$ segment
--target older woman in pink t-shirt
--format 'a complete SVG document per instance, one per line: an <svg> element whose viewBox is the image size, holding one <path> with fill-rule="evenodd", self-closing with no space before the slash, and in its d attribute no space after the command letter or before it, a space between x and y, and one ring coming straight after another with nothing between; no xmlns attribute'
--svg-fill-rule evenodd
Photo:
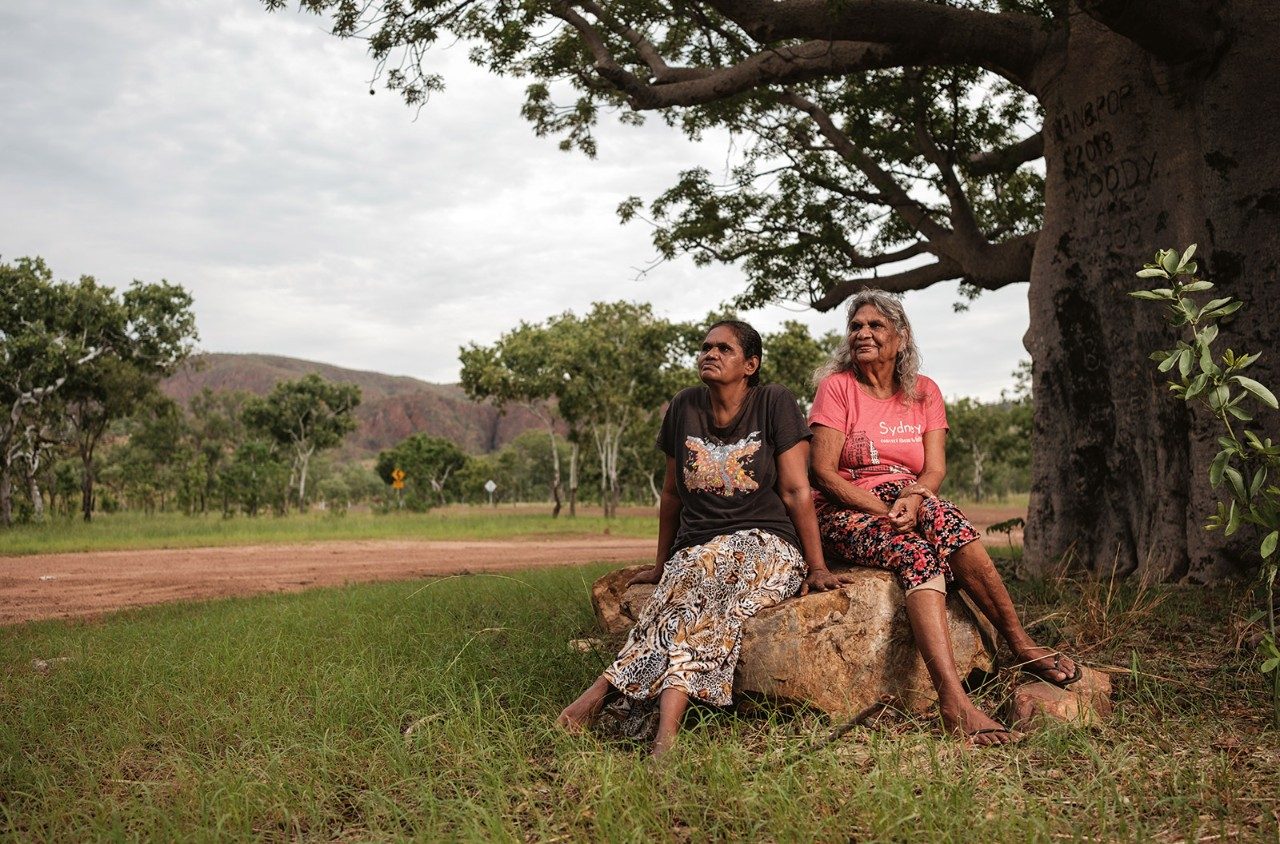
<svg viewBox="0 0 1280 844"><path fill-rule="evenodd" d="M1001 744L1015 736L978 709L966 696L955 668L945 610L946 583L952 582L964 589L1007 641L1022 670L1063 688L1080 679L1080 667L1060 653L1037 645L1023 629L1005 587L976 531L956 506L936 495L945 475L946 414L941 394L933 380L918 374L919 357L905 312L898 300L883 291L869 290L857 294L848 305L847 339L815 376L819 383L809 419L813 433L811 457L819 527L826 553L859 564L892 570L906 591L906 605L915 640L937 691L943 726L977 744Z"/></svg>

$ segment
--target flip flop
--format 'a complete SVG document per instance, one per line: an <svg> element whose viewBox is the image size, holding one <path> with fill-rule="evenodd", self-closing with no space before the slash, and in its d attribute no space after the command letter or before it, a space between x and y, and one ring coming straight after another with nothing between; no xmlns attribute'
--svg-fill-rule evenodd
<svg viewBox="0 0 1280 844"><path fill-rule="evenodd" d="M1082 671L1079 663L1074 663L1074 673L1070 676L1059 680L1051 676L1049 672L1066 673L1060 666L1062 653L1055 653L1052 667L1045 668L1034 664L1044 657L1032 661L1019 667L1021 671L1026 672L1049 684L1065 689L1082 678Z"/></svg>

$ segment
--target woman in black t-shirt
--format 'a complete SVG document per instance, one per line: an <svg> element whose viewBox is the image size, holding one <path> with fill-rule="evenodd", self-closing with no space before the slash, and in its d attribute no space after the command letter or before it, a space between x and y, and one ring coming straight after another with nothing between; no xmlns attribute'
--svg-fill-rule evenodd
<svg viewBox="0 0 1280 844"><path fill-rule="evenodd" d="M557 723L573 732L593 723L614 691L610 711L622 718L632 735L651 732L655 708L658 716L652 752L656 757L671 748L690 697L722 706L731 703L732 678L740 648L742 622L759 611L797 593L838 588L841 580L826 570L808 480L808 428L792 393L779 385L758 385L762 350L759 334L745 322L721 321L710 327L697 362L704 386L682 390L670 402L657 443L668 457L661 503L656 566L637 574L630 582L658 584L616 661L557 718Z"/></svg>

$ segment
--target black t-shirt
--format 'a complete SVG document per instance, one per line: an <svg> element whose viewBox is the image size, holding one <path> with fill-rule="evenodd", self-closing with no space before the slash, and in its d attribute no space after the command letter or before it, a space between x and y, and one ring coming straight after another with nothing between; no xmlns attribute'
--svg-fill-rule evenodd
<svg viewBox="0 0 1280 844"><path fill-rule="evenodd" d="M706 542L716 536L754 528L770 532L799 548L797 533L775 488L778 476L775 457L811 435L794 397L784 386L773 384L751 388L736 418L723 428L715 427L709 389L705 386L686 388L671 399L656 444L676 461L678 489L682 504L680 524L671 552Z"/></svg>

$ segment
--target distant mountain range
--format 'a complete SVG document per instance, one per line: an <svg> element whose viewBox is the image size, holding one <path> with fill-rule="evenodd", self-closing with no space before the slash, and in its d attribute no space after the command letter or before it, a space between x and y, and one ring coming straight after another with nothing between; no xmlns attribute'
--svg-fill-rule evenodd
<svg viewBox="0 0 1280 844"><path fill-rule="evenodd" d="M392 447L410 434L423 433L449 438L471 454L495 451L527 429L542 427L537 417L522 408L514 408L501 415L492 405L470 401L458 384L435 384L408 377L347 369L323 363L271 355L210 353L194 356L180 370L160 384L164 393L184 405L205 388L215 391L241 391L264 396L280 381L297 379L314 372L331 381L358 384L363 398L356 412L360 425L348 438L340 452L341 456L362 458L376 455L379 450Z"/></svg>

